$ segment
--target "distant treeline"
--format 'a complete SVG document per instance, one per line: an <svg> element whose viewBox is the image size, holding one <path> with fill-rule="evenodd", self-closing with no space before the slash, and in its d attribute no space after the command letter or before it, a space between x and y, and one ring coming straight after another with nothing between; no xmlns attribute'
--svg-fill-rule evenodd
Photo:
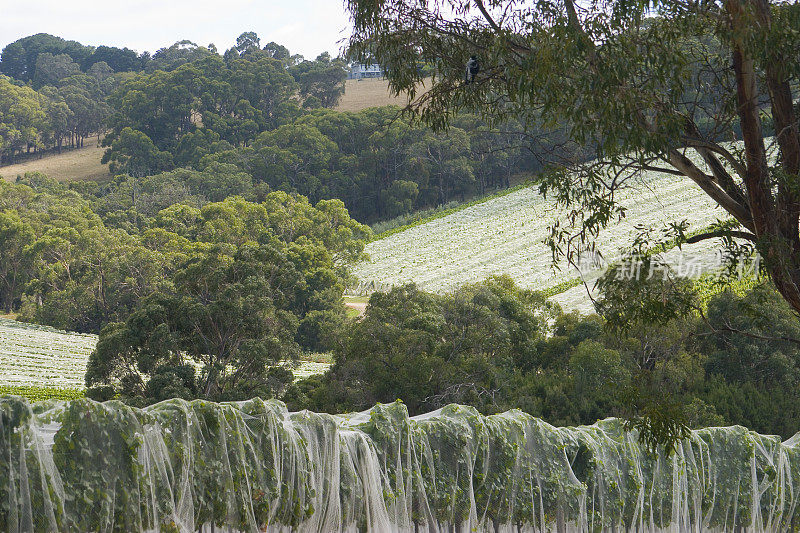
<svg viewBox="0 0 800 533"><path fill-rule="evenodd" d="M180 41L151 55L146 52L138 55L130 49L102 46L95 48L47 34L37 34L14 41L4 48L0 57L0 142L0 156L5 164L13 162L16 153L53 147L60 148L66 137L71 146L80 146L82 139L105 128L107 119L114 110L107 105L107 98L116 91L127 92L126 82L153 72L162 71L170 72L185 64L211 57L219 57L213 45L206 48L187 41ZM300 103L308 107L334 105L343 92L346 62L323 54L314 61L306 61L299 55L291 56L286 48L275 43L269 43L262 49L255 33L244 33L224 56L225 62L257 52L271 58L283 66L291 82L287 89L293 90ZM249 82L257 84L265 80L250 77ZM287 81L284 76L278 83Z"/></svg>
<svg viewBox="0 0 800 533"><path fill-rule="evenodd" d="M355 218L370 223L481 194L492 189L507 187L514 174L539 170L538 156L519 123L492 128L471 115L460 116L451 130L439 134L402 116L398 108L375 108L356 113L342 113L331 110L344 92L347 61L324 54L309 62L275 42L262 46L257 35L251 32L240 35L235 46L220 55L213 46L203 47L184 40L150 55L112 47L90 47L42 33L9 44L2 52L0 86L0 152L3 163L13 163L20 153L80 145L87 136L105 132L106 161L112 174L140 179L181 168L205 172L219 162L250 176L249 189L295 191L313 200L341 198Z"/></svg>

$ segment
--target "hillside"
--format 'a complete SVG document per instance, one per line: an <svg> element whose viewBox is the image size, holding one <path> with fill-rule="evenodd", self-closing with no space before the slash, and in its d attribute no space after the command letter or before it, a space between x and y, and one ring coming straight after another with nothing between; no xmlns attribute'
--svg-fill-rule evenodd
<svg viewBox="0 0 800 533"><path fill-rule="evenodd" d="M0 167L0 178L12 181L28 172L41 172L52 178L62 181L93 180L98 180L108 177L109 173L107 166L100 163L104 149L98 146L96 137L86 138L84 148L69 151L65 151L60 154L48 154L39 159L33 159L17 164Z"/></svg>
<svg viewBox="0 0 800 533"><path fill-rule="evenodd" d="M391 105L404 106L408 103L408 99L404 96L394 96L389 90L387 80L382 78L370 78L359 80L346 80L345 92L336 108L339 111L359 111L367 108Z"/></svg>
<svg viewBox="0 0 800 533"><path fill-rule="evenodd" d="M12 181L28 172L41 172L55 179L62 181L98 180L108 177L108 166L100 164L104 149L98 145L96 136L86 139L84 148L64 152L60 154L48 154L39 159L33 159L17 164L0 167L0 178ZM386 79L364 79L362 80L347 80L345 93L336 108L339 111L359 111L367 108L391 105L404 106L408 99L390 94Z"/></svg>
<svg viewBox="0 0 800 533"><path fill-rule="evenodd" d="M368 292L373 288L383 288L412 281L426 290L445 293L463 283L479 281L493 275L509 274L521 287L558 292L553 298L569 309L590 310L590 302L585 287L579 283L582 273L563 264L560 271L552 268L550 250L543 242L558 213L552 202L543 199L535 188L523 188L371 242L366 249L371 259L356 266L355 275L361 282L355 292ZM599 249L608 262L619 256L619 249L629 243L636 225L659 226L667 222L690 218L690 231L706 227L725 215L699 188L687 183L686 179L664 174L649 173L640 177L640 183L635 192L631 190L620 199L627 211L626 219L602 232L597 242ZM703 244L682 247L687 258L695 258L707 266L714 260L717 243L707 241ZM584 271L584 277L591 287L598 270ZM670 254L671 261L680 262L679 250L675 249Z"/></svg>

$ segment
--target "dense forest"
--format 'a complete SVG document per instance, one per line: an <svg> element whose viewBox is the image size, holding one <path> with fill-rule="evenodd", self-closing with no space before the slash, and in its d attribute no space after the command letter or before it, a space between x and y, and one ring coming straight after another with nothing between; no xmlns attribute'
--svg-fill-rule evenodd
<svg viewBox="0 0 800 533"><path fill-rule="evenodd" d="M379 108L351 114L332 110L343 93L348 63L342 58L332 58L325 52L311 62L272 42L262 47L258 36L250 32L240 35L235 46L221 55L213 48L182 41L149 55L111 47L93 48L45 34L27 37L5 46L0 63L0 148L2 162L11 163L41 151L80 146L88 135L103 135L103 144L108 147L103 160L118 183L182 168L202 172L221 162L248 175L252 190L279 190L302 194L312 200L340 198L354 217L369 224L507 186L516 175L541 168L536 153L524 139L520 123L493 129L470 115L462 115L448 134L436 133L403 117L398 108Z"/></svg>

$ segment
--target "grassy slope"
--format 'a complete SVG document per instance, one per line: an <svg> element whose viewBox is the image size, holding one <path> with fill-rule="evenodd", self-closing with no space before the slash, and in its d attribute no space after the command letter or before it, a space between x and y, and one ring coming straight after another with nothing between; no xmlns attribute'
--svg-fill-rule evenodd
<svg viewBox="0 0 800 533"><path fill-rule="evenodd" d="M381 78L371 78L373 79L353 80L346 80L345 92L336 108L339 111L359 111L371 107L377 107L389 105L394 105L403 106L407 104L407 99L402 97L396 97L390 94L386 80Z"/></svg>
<svg viewBox="0 0 800 533"><path fill-rule="evenodd" d="M395 96L389 91L387 79L379 78L370 78L372 79L354 80L346 80L345 93L336 108L339 111L359 111L367 108L391 105L404 106L408 103L408 99L404 96Z"/></svg>
<svg viewBox="0 0 800 533"><path fill-rule="evenodd" d="M97 146L97 137L86 139L84 148L62 152L61 154L49 154L39 159L33 159L17 164L0 167L0 178L12 181L28 172L38 171L58 180L64 181L83 180L99 180L109 177L108 166L100 164L104 149Z"/></svg>

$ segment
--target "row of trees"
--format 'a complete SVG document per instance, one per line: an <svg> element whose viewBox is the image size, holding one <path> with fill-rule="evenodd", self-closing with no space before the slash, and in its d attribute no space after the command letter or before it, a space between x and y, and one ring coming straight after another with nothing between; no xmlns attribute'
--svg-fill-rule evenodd
<svg viewBox="0 0 800 533"><path fill-rule="evenodd" d="M182 167L203 171L216 162L234 165L252 177L253 184L302 194L314 201L326 198L342 198L353 216L367 222L391 218L422 208L439 205L509 185L513 173L538 169L537 152L531 149L519 125L510 120L501 128L491 128L471 115L461 115L447 133L436 133L401 116L398 108L375 108L356 113L342 113L318 107L335 103L343 87L336 78L345 71L325 54L313 62L294 63L287 50L272 44L261 50L251 37L221 58L212 54L169 71L160 71L128 80L108 99L115 112L109 119L110 131L104 141L109 147L104 158L114 173L141 177Z"/></svg>
<svg viewBox="0 0 800 533"><path fill-rule="evenodd" d="M156 185L154 175L176 168L217 175L209 180L227 180L218 170L225 167L227 174L243 174L247 190L280 190L299 193L315 201L328 198L341 199L355 218L368 222L389 219L423 208L457 201L510 185L518 173L535 171L539 166L536 154L522 148L523 138L519 132L493 129L466 115L444 135L398 117L398 108L386 107L369 109L356 113L316 110L279 127L259 134L245 146L236 147L208 126L183 135L172 150L160 150L143 132L125 127L114 141L106 159L119 175L115 181L125 180L125 176L135 176L144 184ZM107 193L114 196L113 188L106 188ZM237 135L244 130L234 129Z"/></svg>
<svg viewBox="0 0 800 533"><path fill-rule="evenodd" d="M371 296L364 319L348 324L337 337L334 350L335 364L327 375L310 377L289 388L284 397L291 409L309 409L334 413L364 410L377 403L402 399L412 415L424 413L454 402L472 405L487 414L517 408L557 425L589 424L607 416L622 416L635 424L643 412L663 421L667 410L679 436L684 427L739 424L763 433L792 437L800 423L800 328L791 309L768 283L738 294L726 290L715 295L706 303L704 317L692 313L661 324L637 322L624 332L610 329L603 316L564 314L539 293L518 289L509 278L495 278L443 295L428 294L410 284ZM696 287L692 297L701 298ZM637 305L632 297L626 305Z"/></svg>
<svg viewBox="0 0 800 533"><path fill-rule="evenodd" d="M253 184L302 194L314 201L326 198L341 198L355 218L369 222L398 216L414 210L458 200L508 185L514 173L539 169L535 151L525 150L526 140L518 125L510 122L503 128L491 128L473 116L462 115L447 133L436 133L401 116L399 108L375 108L356 113L344 113L322 109L301 109L295 97L299 90L309 100L333 102L336 84L312 84L314 70L338 68L327 58L285 67L285 54L276 53L280 60L256 51L222 59L214 55L182 66L171 72L160 71L127 81L109 100L115 111L108 121L111 129L104 142L110 146L104 158L114 173L142 177L181 167L204 171L216 162L234 165L251 176ZM298 70L299 84L290 74Z"/></svg>
<svg viewBox="0 0 800 533"><path fill-rule="evenodd" d="M260 49L257 34L245 33L237 41L237 45L221 56L212 48L205 48L183 41L150 55L138 57L131 50L106 47L91 48L43 33L15 41L4 49L0 66L4 82L20 89L4 87L0 97L1 148L4 162L12 162L17 151L55 147L60 148L67 133L71 144L80 146L86 135L111 128L110 143L127 127L143 132L162 150L173 148L178 139L169 139L192 130L201 117L216 131L225 131L225 139L237 144L247 142L254 134L276 126L284 115L297 115L296 107L334 106L344 91L347 64L341 59L332 59L326 52L313 61L290 55L285 47L272 43ZM145 106L151 106L149 115L143 115ZM112 121L106 122L113 110Z"/></svg>
<svg viewBox="0 0 800 533"><path fill-rule="evenodd" d="M93 47L44 33L40 33L19 39L7 45L0 54L0 73L25 83L30 82L36 83L37 75L41 77L41 64L38 56L45 54L52 56L64 56L69 59L69 63L77 67L80 71L87 72L97 63L104 63L115 72L137 71L142 69L146 61L147 56L139 56L131 49L103 46Z"/></svg>
<svg viewBox="0 0 800 533"><path fill-rule="evenodd" d="M0 163L13 163L19 153L30 153L52 148L60 152L63 146L81 147L87 137L100 133L109 111L104 99L118 83L118 79L104 63L96 63L87 74L67 69L62 71L57 65L68 56L51 56L47 54L39 57L41 62L48 61L53 67L51 83L36 90L0 74Z"/></svg>
<svg viewBox="0 0 800 533"><path fill-rule="evenodd" d="M211 44L206 47L200 46L188 40L181 40L167 47L163 47L152 54L148 52L137 53L131 49L102 45L97 47L89 46L45 33L40 33L19 39L7 45L0 53L0 73L26 83L35 82L39 66L39 56L45 54L56 56L64 55L83 72L88 72L95 64L103 62L116 73L127 72L153 72L157 70L171 71L183 64L218 53L215 45ZM267 44L261 49L259 36L253 32L245 32L237 38L236 45L226 52L225 59L247 53L264 51L271 56L293 65L298 65L306 61L299 55L293 55L283 46L273 42Z"/></svg>
<svg viewBox="0 0 800 533"><path fill-rule="evenodd" d="M190 164L195 168L204 169L212 163L232 164L253 177L254 183L263 183L274 189L296 191L312 199L341 198L355 218L370 222L393 218L416 210L457 201L510 185L514 177L521 172L532 172L540 168L535 153L523 148L524 138L511 125L509 130L494 129L466 114L446 133L437 133L400 117L398 108L371 108L354 114L320 110L302 116L290 123L259 135L247 146L225 150L211 139L203 139L207 148L194 152L201 158Z"/></svg>

